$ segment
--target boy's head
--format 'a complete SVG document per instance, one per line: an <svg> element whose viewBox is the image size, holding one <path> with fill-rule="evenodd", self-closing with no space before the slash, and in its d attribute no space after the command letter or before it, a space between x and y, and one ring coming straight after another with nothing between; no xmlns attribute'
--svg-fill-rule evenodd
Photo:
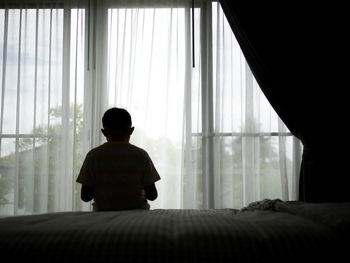
<svg viewBox="0 0 350 263"><path fill-rule="evenodd" d="M124 109L114 107L107 110L104 114L102 118L103 129L101 130L104 135L108 141L128 141L135 127L132 127L132 123L130 114Z"/></svg>

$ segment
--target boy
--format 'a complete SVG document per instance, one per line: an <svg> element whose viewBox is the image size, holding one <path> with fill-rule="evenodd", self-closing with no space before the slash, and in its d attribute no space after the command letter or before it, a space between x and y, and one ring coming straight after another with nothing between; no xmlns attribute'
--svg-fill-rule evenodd
<svg viewBox="0 0 350 263"><path fill-rule="evenodd" d="M81 200L88 202L94 199L93 207L93 211L105 211L135 209L150 209L147 199L152 201L156 199L158 195L157 190L154 183L160 179L159 175L146 151L129 143L130 135L134 132L134 127L132 127L131 116L125 109L116 108L112 108L106 111L102 119L103 129L100 129L106 138L107 142L89 151L87 154L78 177L76 181L82 184L81 195Z"/></svg>

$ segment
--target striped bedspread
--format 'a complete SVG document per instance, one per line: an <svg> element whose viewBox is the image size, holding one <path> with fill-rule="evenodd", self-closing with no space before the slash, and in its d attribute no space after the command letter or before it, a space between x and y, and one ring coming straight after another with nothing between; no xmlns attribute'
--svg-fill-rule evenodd
<svg viewBox="0 0 350 263"><path fill-rule="evenodd" d="M20 260L27 262L165 262L294 262L302 257L310 262L321 262L326 259L335 263L344 251L344 243L349 232L350 204L334 206L330 205L321 207L316 205L311 206L279 202L268 208L254 207L240 211L231 209L197 210L154 210L146 211L140 210L116 212L68 212L12 217L0 219L0 262L16 262Z"/></svg>

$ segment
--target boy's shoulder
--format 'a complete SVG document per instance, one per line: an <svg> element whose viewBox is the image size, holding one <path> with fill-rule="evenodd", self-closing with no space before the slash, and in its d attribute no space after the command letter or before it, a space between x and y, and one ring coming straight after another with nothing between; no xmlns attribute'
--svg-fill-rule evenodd
<svg viewBox="0 0 350 263"><path fill-rule="evenodd" d="M144 156L148 156L148 153L143 149L137 146L130 143L118 142L107 142L103 144L91 149L87 154L87 155L92 156L98 155L103 153L112 151L113 152L118 151L128 153L132 153Z"/></svg>

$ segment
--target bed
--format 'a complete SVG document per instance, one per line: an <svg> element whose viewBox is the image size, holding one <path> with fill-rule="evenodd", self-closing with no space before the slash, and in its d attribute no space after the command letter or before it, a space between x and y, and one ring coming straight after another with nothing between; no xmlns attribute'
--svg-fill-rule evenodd
<svg viewBox="0 0 350 263"><path fill-rule="evenodd" d="M286 202L266 199L249 205L241 210L227 209L192 210L186 209L173 210L169 209L158 209L147 211L140 210L112 212L63 212L24 216L9 217L0 219L0 248L1 262L20 262L19 260L28 262L295 262L302 259L311 262L333 262L344 261L341 257L346 256L349 244L350 224L350 203L334 203L314 204L299 202Z"/></svg>

